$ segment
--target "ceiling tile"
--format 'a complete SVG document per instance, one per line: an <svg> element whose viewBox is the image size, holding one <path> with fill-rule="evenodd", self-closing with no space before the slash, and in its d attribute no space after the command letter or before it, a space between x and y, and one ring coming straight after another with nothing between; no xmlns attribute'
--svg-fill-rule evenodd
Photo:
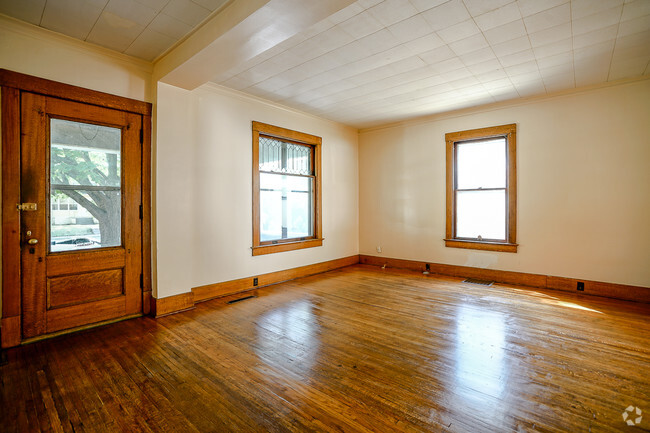
<svg viewBox="0 0 650 433"><path fill-rule="evenodd" d="M590 15L584 17L573 21L572 26L573 34L578 35L590 32L610 26L618 24L622 10L622 6L613 8Z"/></svg>
<svg viewBox="0 0 650 433"><path fill-rule="evenodd" d="M355 39L361 38L373 33L383 28L383 25L366 11L337 25L340 28Z"/></svg>
<svg viewBox="0 0 650 433"><path fill-rule="evenodd" d="M103 8L83 0L49 0L46 5L41 22L41 26L79 39L85 40L93 26L99 17Z"/></svg>
<svg viewBox="0 0 650 433"><path fill-rule="evenodd" d="M157 11L149 7L136 2L132 0L110 0L104 9L104 13L108 12L120 17L127 19L143 26L147 26L153 19L157 15Z"/></svg>
<svg viewBox="0 0 650 433"><path fill-rule="evenodd" d="M177 19L160 12L153 20L150 24L149 28L164 35L178 40L187 34L192 30L191 26Z"/></svg>
<svg viewBox="0 0 650 433"><path fill-rule="evenodd" d="M193 27L197 25L205 19L210 14L209 10L189 0L171 0L163 10L163 13L173 17Z"/></svg>
<svg viewBox="0 0 650 433"><path fill-rule="evenodd" d="M418 13L414 6L407 0L385 0L369 9L368 10L369 14L384 25L386 27L408 18Z"/></svg>
<svg viewBox="0 0 650 433"><path fill-rule="evenodd" d="M436 73L441 74L463 68L465 68L464 64L457 57L453 57L453 58L432 64L431 67Z"/></svg>
<svg viewBox="0 0 650 433"><path fill-rule="evenodd" d="M539 70L538 66L535 60L530 60L525 62L511 66L507 66L505 69L506 73L510 76L532 73Z"/></svg>
<svg viewBox="0 0 650 433"><path fill-rule="evenodd" d="M523 17L525 17L536 14L540 12L544 11L569 2L569 0L518 0L517 2L521 13Z"/></svg>
<svg viewBox="0 0 650 433"><path fill-rule="evenodd" d="M195 3L211 11L214 11L218 9L226 3L229 1L227 0L191 0Z"/></svg>
<svg viewBox="0 0 650 433"><path fill-rule="evenodd" d="M563 40L567 39L572 37L571 23L567 23L553 27L537 32L529 34L529 38L532 46L535 47L546 45Z"/></svg>
<svg viewBox="0 0 650 433"><path fill-rule="evenodd" d="M508 76L503 69L496 69L491 71L490 71L479 74L475 74L475 76L479 81L484 83L506 79L510 81Z"/></svg>
<svg viewBox="0 0 650 433"><path fill-rule="evenodd" d="M468 68L474 75L482 74L493 71L502 69L502 64L496 59L492 59L494 60L489 60L484 62L478 63L474 65L468 66Z"/></svg>
<svg viewBox="0 0 650 433"><path fill-rule="evenodd" d="M463 39L476 34L480 34L480 31L472 19L450 26L437 32L437 33L441 38L444 42L449 43Z"/></svg>
<svg viewBox="0 0 650 433"><path fill-rule="evenodd" d="M149 29L145 29L124 53L146 59L151 61L157 57L174 43L175 40L153 30Z"/></svg>
<svg viewBox="0 0 650 433"><path fill-rule="evenodd" d="M157 12L159 12L168 4L170 0L133 0L136 2L143 5L153 9Z"/></svg>
<svg viewBox="0 0 650 433"><path fill-rule="evenodd" d="M574 57L572 52L567 52L541 58L537 57L537 63L539 68L543 69L565 64L569 64L573 63Z"/></svg>
<svg viewBox="0 0 650 433"><path fill-rule="evenodd" d="M568 38L563 40L558 41L548 44L532 48L537 58L547 57L558 54L567 52L571 52L573 48L572 42L572 38Z"/></svg>
<svg viewBox="0 0 650 433"><path fill-rule="evenodd" d="M481 49L464 54L459 56L462 62L467 66L469 66L487 61L497 59L491 47L487 47Z"/></svg>
<svg viewBox="0 0 650 433"><path fill-rule="evenodd" d="M574 50L580 48L586 47L592 45L611 40L613 41L616 37L619 29L617 23L608 27L602 28L586 33L576 35L573 39L573 46Z"/></svg>
<svg viewBox="0 0 650 433"><path fill-rule="evenodd" d="M628 36L633 34L647 31L650 27L650 15L647 15L626 21L620 23L618 29L618 37Z"/></svg>
<svg viewBox="0 0 650 433"><path fill-rule="evenodd" d="M497 44L523 36L527 35L523 20L517 20L491 29L483 32L484 36L490 44Z"/></svg>
<svg viewBox="0 0 650 433"><path fill-rule="evenodd" d="M428 64L434 64L451 58L456 57L456 55L449 46L445 45L438 48L420 54L419 57Z"/></svg>
<svg viewBox="0 0 650 433"><path fill-rule="evenodd" d="M399 22L387 28L396 39L398 42L403 43L417 39L431 33L432 31L427 22L419 14Z"/></svg>
<svg viewBox="0 0 650 433"><path fill-rule="evenodd" d="M464 5L460 0L451 0L446 3L423 12L422 15L429 23L433 30L437 31L467 20L471 18Z"/></svg>
<svg viewBox="0 0 650 433"><path fill-rule="evenodd" d="M518 38L498 44L491 46L495 54L499 57L512 54L532 48L531 47L529 40L527 36L523 36Z"/></svg>
<svg viewBox="0 0 650 433"><path fill-rule="evenodd" d="M475 17L488 12L496 10L507 4L514 2L514 0L464 0L464 2L471 15Z"/></svg>
<svg viewBox="0 0 650 433"><path fill-rule="evenodd" d="M385 51L399 45L397 40L386 28L377 32L360 39L358 41L365 50L366 56Z"/></svg>
<svg viewBox="0 0 650 433"><path fill-rule="evenodd" d="M448 1L449 0L410 0L410 3L420 12L422 12L437 6L444 3Z"/></svg>
<svg viewBox="0 0 650 433"><path fill-rule="evenodd" d="M452 50L459 56L470 53L478 49L485 48L489 46L483 35L484 34L479 33L459 41L454 42L449 45Z"/></svg>
<svg viewBox="0 0 650 433"><path fill-rule="evenodd" d="M434 34L430 34L428 35L408 42L404 44L404 47L410 51L411 53L416 55L439 47L445 44L438 35Z"/></svg>
<svg viewBox="0 0 650 433"><path fill-rule="evenodd" d="M623 6L624 0L600 0L596 1L592 0L571 0L571 16L574 21L599 12L616 7L620 7Z"/></svg>
<svg viewBox="0 0 650 433"><path fill-rule="evenodd" d="M88 41L123 53L143 31L144 27L136 22L123 18L105 10L100 16L87 38Z"/></svg>
<svg viewBox="0 0 650 433"><path fill-rule="evenodd" d="M39 26L46 2L46 0L23 0L19 1L13 0L0 0L0 13L1 13Z"/></svg>
<svg viewBox="0 0 650 433"><path fill-rule="evenodd" d="M647 58L626 58L618 59L614 58L609 72L608 79L610 81L634 77L643 74L643 73L647 67L648 62Z"/></svg>
<svg viewBox="0 0 650 433"><path fill-rule="evenodd" d="M569 22L571 18L570 5L567 3L524 18L524 22L529 33L533 33Z"/></svg>
<svg viewBox="0 0 650 433"><path fill-rule="evenodd" d="M626 21L640 17L650 15L650 1L646 0L636 0L629 3L624 4L623 12L621 17L621 21L625 22Z"/></svg>
<svg viewBox="0 0 650 433"><path fill-rule="evenodd" d="M500 8L476 17L474 18L479 28L484 31L518 20L522 19L517 3L511 3Z"/></svg>
<svg viewBox="0 0 650 433"><path fill-rule="evenodd" d="M513 75L509 77L511 82L516 86L520 86L531 83L541 83L542 79L539 70L522 74Z"/></svg>
<svg viewBox="0 0 650 433"><path fill-rule="evenodd" d="M532 50L528 50L522 51L512 54L504 56L499 56L498 58L500 62L503 66L507 68L507 67L516 65L530 61L535 59L535 56Z"/></svg>

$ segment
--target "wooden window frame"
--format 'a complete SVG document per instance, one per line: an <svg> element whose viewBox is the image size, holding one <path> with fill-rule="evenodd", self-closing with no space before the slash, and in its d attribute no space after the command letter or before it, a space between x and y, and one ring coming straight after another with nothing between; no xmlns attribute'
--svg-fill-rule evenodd
<svg viewBox="0 0 650 433"><path fill-rule="evenodd" d="M322 231L322 191L321 152L322 138L312 135L255 121L252 124L252 136L253 156L252 160L253 184L253 238L252 255L255 256L321 246L323 242ZM260 237L260 181L259 158L259 139L260 135L302 145L309 145L313 150L314 190L313 195L314 209L313 236L304 238L268 241L261 242Z"/></svg>
<svg viewBox="0 0 650 433"><path fill-rule="evenodd" d="M449 133L445 134L446 148L446 231L445 246L447 247L516 253L518 245L516 241L516 222L517 198L516 189L517 185L516 176L516 123L504 125ZM507 152L506 171L506 238L504 242L499 241L472 239L456 238L456 149L457 145L462 142L502 137L506 139Z"/></svg>

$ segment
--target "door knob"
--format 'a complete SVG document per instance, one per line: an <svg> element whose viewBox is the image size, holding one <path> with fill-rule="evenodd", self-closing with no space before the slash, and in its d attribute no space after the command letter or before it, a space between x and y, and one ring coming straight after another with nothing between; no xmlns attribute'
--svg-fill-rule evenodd
<svg viewBox="0 0 650 433"><path fill-rule="evenodd" d="M29 239L28 242L28 244L32 245L36 245L38 242L38 240L36 239Z"/></svg>

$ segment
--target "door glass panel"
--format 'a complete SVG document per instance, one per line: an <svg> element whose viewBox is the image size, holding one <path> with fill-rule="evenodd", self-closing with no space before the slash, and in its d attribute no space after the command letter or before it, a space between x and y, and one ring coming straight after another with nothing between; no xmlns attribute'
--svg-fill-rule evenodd
<svg viewBox="0 0 650 433"><path fill-rule="evenodd" d="M121 129L58 119L50 119L50 251L55 252L118 246L122 245L121 226Z"/></svg>

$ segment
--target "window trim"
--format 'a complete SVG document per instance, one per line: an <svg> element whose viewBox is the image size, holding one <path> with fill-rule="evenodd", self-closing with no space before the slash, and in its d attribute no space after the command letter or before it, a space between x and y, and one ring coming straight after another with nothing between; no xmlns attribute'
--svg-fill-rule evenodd
<svg viewBox="0 0 650 433"><path fill-rule="evenodd" d="M317 136L259 122L252 121L252 144L253 150L252 167L253 179L252 183L253 236L252 255L254 256L322 246L323 241L322 232L322 189L321 152L322 138ZM313 236L304 238L260 242L260 181L259 158L259 139L260 135L305 145L310 145L313 149L314 188L313 195L314 209Z"/></svg>
<svg viewBox="0 0 650 433"><path fill-rule="evenodd" d="M516 123L497 126L449 133L445 134L446 148L446 236L444 240L446 247L517 253L516 232L517 189L516 172ZM498 241L457 238L455 234L456 209L455 196L456 166L455 152L457 143L476 140L493 138L502 137L506 138L507 153L506 170L506 238L505 242Z"/></svg>

